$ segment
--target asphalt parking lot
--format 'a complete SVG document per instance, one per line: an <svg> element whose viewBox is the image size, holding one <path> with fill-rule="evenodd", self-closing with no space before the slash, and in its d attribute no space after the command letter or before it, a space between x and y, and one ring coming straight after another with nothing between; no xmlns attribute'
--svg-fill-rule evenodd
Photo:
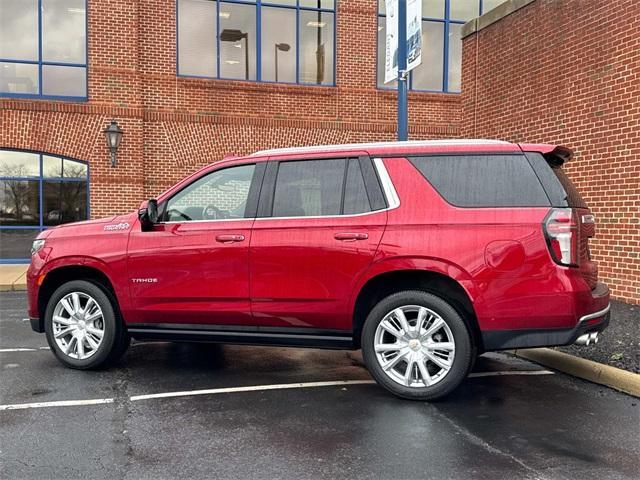
<svg viewBox="0 0 640 480"><path fill-rule="evenodd" d="M235 346L157 343L133 344L117 368L96 372L72 371L59 364L47 348L44 336L32 332L27 321L25 293L0 293L0 477L5 478L110 478L426 478L637 479L640 473L640 400L499 353L481 356L471 377L448 399L432 404L398 400L374 384L351 352Z"/></svg>

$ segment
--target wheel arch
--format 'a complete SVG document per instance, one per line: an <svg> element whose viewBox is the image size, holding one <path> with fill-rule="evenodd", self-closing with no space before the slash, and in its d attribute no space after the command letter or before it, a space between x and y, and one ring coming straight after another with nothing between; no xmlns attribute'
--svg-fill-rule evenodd
<svg viewBox="0 0 640 480"><path fill-rule="evenodd" d="M405 290L422 290L438 296L442 298L453 306L469 327L474 345L479 351L483 351L482 337L473 303L474 293L473 283L462 271L454 272L459 274L455 278L443 272L441 268L427 268L423 265L408 265L404 264L395 268L385 268L368 277L359 288L353 302L352 315L354 343L356 347L360 347L362 330L367 316L373 307L382 299L394 293ZM453 271L449 265L446 271L450 273Z"/></svg>
<svg viewBox="0 0 640 480"><path fill-rule="evenodd" d="M56 266L47 272L42 283L39 288L38 293L38 311L40 321L43 325L45 313L49 300L57 288L70 281L77 280L85 280L97 284L103 288L112 301L118 316L122 318L121 310L114 285L107 273L93 265L89 265L85 262L75 262Z"/></svg>

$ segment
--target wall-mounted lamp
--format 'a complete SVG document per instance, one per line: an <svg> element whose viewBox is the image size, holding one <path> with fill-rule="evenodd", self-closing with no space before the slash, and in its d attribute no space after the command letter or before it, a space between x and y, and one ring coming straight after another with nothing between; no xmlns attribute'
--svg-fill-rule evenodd
<svg viewBox="0 0 640 480"><path fill-rule="evenodd" d="M107 141L107 145L110 151L111 155L111 166L114 167L117 165L117 151L122 139L123 133L124 133L115 120L112 120L110 124L103 132L105 135Z"/></svg>

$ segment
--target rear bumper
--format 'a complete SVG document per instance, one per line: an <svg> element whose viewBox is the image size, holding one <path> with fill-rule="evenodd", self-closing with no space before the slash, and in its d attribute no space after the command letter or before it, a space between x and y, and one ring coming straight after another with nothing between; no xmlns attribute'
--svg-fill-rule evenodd
<svg viewBox="0 0 640 480"><path fill-rule="evenodd" d="M525 329L503 330L482 330L482 337L484 350L489 351L520 348L528 348L569 345L574 343L581 336L586 333L601 332L606 329L610 321L609 289L605 284L599 283L593 291L587 304L590 308L587 312L581 313L577 319L574 327L566 329L559 328L549 329Z"/></svg>
<svg viewBox="0 0 640 480"><path fill-rule="evenodd" d="M597 332L601 332L609 326L610 318L610 313L607 308L607 312L601 315L595 323L581 322L572 329L559 329L537 330L524 329L516 330L500 330L486 331L482 332L482 337L485 351L502 350L507 349L543 347L569 345L574 343L582 335L586 333Z"/></svg>

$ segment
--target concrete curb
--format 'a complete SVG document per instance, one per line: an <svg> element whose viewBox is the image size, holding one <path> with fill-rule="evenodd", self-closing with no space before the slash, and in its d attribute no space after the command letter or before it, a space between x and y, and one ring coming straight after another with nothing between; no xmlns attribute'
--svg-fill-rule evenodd
<svg viewBox="0 0 640 480"><path fill-rule="evenodd" d="M516 350L511 352L517 356L591 382L607 386L636 397L640 397L640 375L610 366L547 348Z"/></svg>
<svg viewBox="0 0 640 480"><path fill-rule="evenodd" d="M17 283L13 284L0 284L0 292L17 291L25 291L27 288L26 284L22 283Z"/></svg>
<svg viewBox="0 0 640 480"><path fill-rule="evenodd" d="M26 290L26 272L28 268L27 264L5 264L0 266L0 291L4 292L9 291Z"/></svg>

